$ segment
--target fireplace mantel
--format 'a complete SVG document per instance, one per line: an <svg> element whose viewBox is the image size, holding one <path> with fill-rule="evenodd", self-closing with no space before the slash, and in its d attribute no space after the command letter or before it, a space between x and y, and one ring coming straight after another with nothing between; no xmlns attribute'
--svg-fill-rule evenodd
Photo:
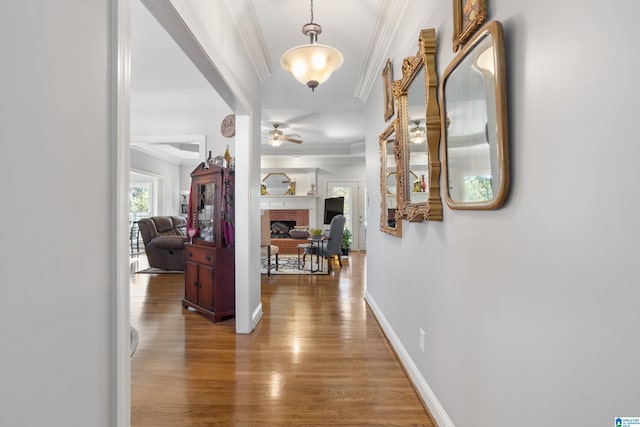
<svg viewBox="0 0 640 427"><path fill-rule="evenodd" d="M266 210L309 210L309 224L310 228L316 228L317 218L317 196L300 195L288 196L279 196L263 195L261 198L261 209Z"/></svg>

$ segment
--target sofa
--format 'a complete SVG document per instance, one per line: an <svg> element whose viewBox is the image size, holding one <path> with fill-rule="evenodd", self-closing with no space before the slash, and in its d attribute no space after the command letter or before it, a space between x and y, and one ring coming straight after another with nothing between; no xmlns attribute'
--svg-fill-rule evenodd
<svg viewBox="0 0 640 427"><path fill-rule="evenodd" d="M185 267L186 220L185 218L178 216L158 216L145 218L138 220L138 227L143 240L146 253L150 267L153 267L165 270L175 270L184 271Z"/></svg>

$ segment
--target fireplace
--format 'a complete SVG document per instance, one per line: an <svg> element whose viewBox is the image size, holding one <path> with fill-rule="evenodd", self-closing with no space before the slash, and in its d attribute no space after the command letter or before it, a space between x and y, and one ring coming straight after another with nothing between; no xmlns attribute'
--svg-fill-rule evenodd
<svg viewBox="0 0 640 427"><path fill-rule="evenodd" d="M307 226L310 228L316 228L317 220L317 211L316 206L317 196L271 196L267 195L261 197L261 209L270 211L270 220L285 220L296 221L296 226Z"/></svg>
<svg viewBox="0 0 640 427"><path fill-rule="evenodd" d="M288 220L270 220L271 234L271 238L289 238L289 231L296 226L296 221Z"/></svg>

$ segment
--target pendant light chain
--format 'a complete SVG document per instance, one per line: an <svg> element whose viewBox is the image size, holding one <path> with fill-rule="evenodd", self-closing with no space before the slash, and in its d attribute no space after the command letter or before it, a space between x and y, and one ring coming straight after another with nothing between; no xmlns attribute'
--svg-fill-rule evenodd
<svg viewBox="0 0 640 427"><path fill-rule="evenodd" d="M310 6L311 18L310 23L313 23L314 16L313 9L313 0L311 0Z"/></svg>

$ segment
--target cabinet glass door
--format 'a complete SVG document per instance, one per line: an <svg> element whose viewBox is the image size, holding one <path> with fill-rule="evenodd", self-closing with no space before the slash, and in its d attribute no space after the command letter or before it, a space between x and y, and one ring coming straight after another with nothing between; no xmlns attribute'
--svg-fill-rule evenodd
<svg viewBox="0 0 640 427"><path fill-rule="evenodd" d="M194 237L194 241L202 241L214 243L216 238L215 234L217 215L215 203L216 197L216 188L215 183L211 182L212 183L196 184L196 206L196 218L195 225L199 231L198 236Z"/></svg>

